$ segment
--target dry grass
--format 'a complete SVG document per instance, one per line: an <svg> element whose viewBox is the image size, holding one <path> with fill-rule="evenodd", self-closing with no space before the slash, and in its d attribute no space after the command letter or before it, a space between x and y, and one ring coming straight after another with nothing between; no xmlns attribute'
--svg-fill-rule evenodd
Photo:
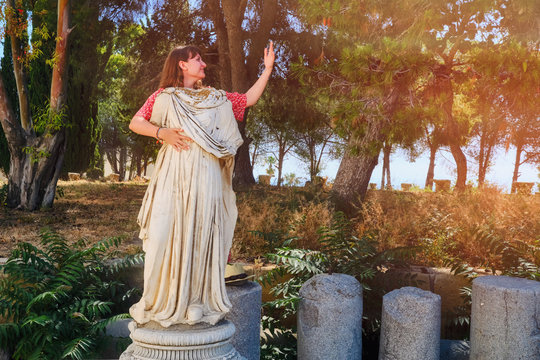
<svg viewBox="0 0 540 360"><path fill-rule="evenodd" d="M308 248L317 248L318 244L316 230L322 226L330 224L331 218L331 213L327 199L327 193L311 189L299 188L287 188L279 189L271 187L255 186L250 191L237 193L237 201L239 216L235 232L235 238L233 243L232 254L234 258L245 258L249 259L259 257L273 250L271 245L280 245L279 243L271 244L251 232L256 231L275 234L280 241L289 236L297 237L296 245Z"/></svg>
<svg viewBox="0 0 540 360"><path fill-rule="evenodd" d="M25 212L0 208L0 256L7 256L17 241L37 242L40 228L49 227L71 241L75 241L85 236L92 244L107 237L118 236L123 238L122 249L126 251L134 251L140 244L136 236L138 232L136 219L146 186L135 183L110 183L88 182L83 180L70 182L59 181L59 186L64 195L55 200L53 209L33 212Z"/></svg>
<svg viewBox="0 0 540 360"><path fill-rule="evenodd" d="M0 208L0 256L8 256L15 243L21 241L37 243L40 229L48 226L72 242L85 236L91 244L107 237L118 236L123 238L122 249L127 252L139 251L143 246L138 237L138 227L136 219L146 188L145 184L131 182L117 183L90 182L82 180L68 182L60 181L59 186L65 195L56 200L52 210L44 210L31 213ZM300 238L301 246L312 247L316 246L316 229L330 221L330 213L323 199L326 195L316 191L312 192L294 188L280 190L270 187L255 186L248 191L236 194L239 213L232 252L233 258L252 259L263 255L270 250L263 239L250 233L255 230L266 232L287 232L293 228L292 232Z"/></svg>
<svg viewBox="0 0 540 360"><path fill-rule="evenodd" d="M353 223L358 236L368 232L375 233L382 250L398 246L423 244L427 247L420 262L429 265L440 265L448 256L459 257L475 265L481 264L490 255L478 242L478 232L491 234L497 238L509 241L540 242L540 195L524 196L502 194L495 190L462 194L444 194L420 192L369 191L367 199ZM47 225L72 241L85 237L92 243L111 236L123 237L123 250L133 252L141 249L136 220L146 185L137 183L108 183L76 181L59 183L65 195L56 201L53 210L28 213L0 208L0 256L7 256L17 241L37 242L39 230ZM280 241L285 235L298 237L297 246L314 249L318 247L318 228L330 223L333 211L329 204L327 192L315 189L295 188L278 189L273 187L255 186L247 191L237 192L237 203L239 212L232 252L234 259L251 260L271 251L279 242L270 243L251 232L256 230L267 233L274 233Z"/></svg>
<svg viewBox="0 0 540 360"><path fill-rule="evenodd" d="M362 221L356 223L357 230L361 234L368 231L377 233L381 248L422 244L427 247L422 260L431 265L440 265L443 260L451 256L458 257L476 265L482 264L490 255L485 247L480 246L478 239L482 235L488 234L495 238L507 241L521 241L531 244L540 242L540 195L524 196L503 194L493 189L482 191L475 191L463 194L443 194L423 192L403 192L371 191L360 212Z"/></svg>

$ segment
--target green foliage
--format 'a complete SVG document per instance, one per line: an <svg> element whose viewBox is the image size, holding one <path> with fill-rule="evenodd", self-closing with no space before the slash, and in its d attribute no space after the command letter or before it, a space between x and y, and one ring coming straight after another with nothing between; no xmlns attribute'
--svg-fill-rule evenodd
<svg viewBox="0 0 540 360"><path fill-rule="evenodd" d="M475 244L479 244L485 253L489 254L480 266L484 268L489 269L491 273L531 279L532 280L540 281L540 237L531 244L521 241L504 239L487 229L480 226L472 230L470 235L472 240ZM463 275L472 278L476 277L477 275L473 268L459 258L455 257L450 259L447 264L451 266L453 272L458 275Z"/></svg>
<svg viewBox="0 0 540 360"><path fill-rule="evenodd" d="M72 125L66 123L67 114L65 105L59 112L53 111L50 107L50 103L46 102L40 107L34 108L33 114L34 128L36 132L40 134L45 133L53 134L61 130L62 128L67 127L69 128Z"/></svg>
<svg viewBox="0 0 540 360"><path fill-rule="evenodd" d="M23 147L22 150L24 153L29 154L31 158L31 162L34 164L38 163L40 160L48 157L51 155L49 151L38 149L34 148L36 147L29 146L27 147Z"/></svg>
<svg viewBox="0 0 540 360"><path fill-rule="evenodd" d="M276 161L275 157L271 156L270 156L265 159L265 163L268 167L266 169L266 174L270 176L272 176L275 174L275 170L274 167L276 163Z"/></svg>
<svg viewBox="0 0 540 360"><path fill-rule="evenodd" d="M299 292L302 285L313 276L317 274L338 272L348 274L356 277L366 290L370 291L369 282L380 271L385 267L405 266L405 261L413 258L420 249L419 247L401 247L379 252L376 247L377 243L375 234L365 235L359 238L353 235L351 223L342 212L336 212L330 226L319 229L319 240L321 247L319 251L289 247L297 239L289 238L284 241L285 247L279 248L273 253L267 255L268 260L278 266L259 279L263 285L273 285L271 292L276 299L264 304L264 308L272 314L279 313L279 320L271 316L265 324L269 327L264 329L270 335L263 343L264 352L267 359L288 359L295 354L295 338L290 336L296 329L289 329L283 325L283 321L295 314L300 299ZM280 339L281 343L275 340Z"/></svg>
<svg viewBox="0 0 540 360"><path fill-rule="evenodd" d="M524 278L532 280L540 281L540 239L537 239L533 244L529 244L523 241L511 241L504 239L497 235L489 229L481 227L477 227L470 232L471 241L480 246L488 254L485 261L479 266L486 269L493 274ZM455 308L451 318L455 325L462 325L470 323L470 319L472 300L472 280L478 276L477 267L473 267L458 257L451 257L447 256L447 260L444 265L450 267L453 274L457 276L462 276L470 280L471 285L461 288L461 296L463 299L463 304Z"/></svg>
<svg viewBox="0 0 540 360"><path fill-rule="evenodd" d="M0 347L12 351L14 359L86 359L97 354L105 333L105 326L119 319L128 318L129 314L118 314L119 310L129 302L135 291L114 278L120 271L142 261L142 254L127 256L115 262L110 261L113 257L118 255L119 238L110 238L88 247L83 239L71 245L59 235L47 229L40 233L40 248L25 242L18 243L5 264L0 267L3 276L0 280L0 315L5 319L0 325Z"/></svg>
<svg viewBox="0 0 540 360"><path fill-rule="evenodd" d="M260 360L273 360L277 359L284 360L297 360L296 341L295 335L291 329L285 329L281 326L280 321L269 316L263 315L261 322L265 334L261 346L261 351Z"/></svg>

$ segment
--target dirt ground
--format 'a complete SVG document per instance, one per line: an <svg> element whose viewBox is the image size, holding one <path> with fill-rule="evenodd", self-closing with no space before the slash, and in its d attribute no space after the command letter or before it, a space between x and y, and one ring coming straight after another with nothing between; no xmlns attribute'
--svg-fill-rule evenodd
<svg viewBox="0 0 540 360"><path fill-rule="evenodd" d="M57 198L52 209L29 212L18 211L4 208L0 208L0 257L7 257L18 241L38 243L40 228L49 227L56 231L70 241L75 241L83 237L93 243L108 237L119 237L123 239L121 250L128 252L136 252L142 248L142 244L138 237L138 227L136 219L147 185L139 183L112 183L81 181L59 181L59 193L64 195Z"/></svg>

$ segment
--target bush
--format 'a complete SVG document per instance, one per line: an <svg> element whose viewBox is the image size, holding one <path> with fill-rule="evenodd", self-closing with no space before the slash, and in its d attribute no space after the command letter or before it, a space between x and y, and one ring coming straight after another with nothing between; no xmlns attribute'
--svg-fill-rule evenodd
<svg viewBox="0 0 540 360"><path fill-rule="evenodd" d="M119 319L128 318L128 314L119 313L121 309L126 307L137 290L130 288L113 278L119 271L142 261L142 254L128 256L117 262L109 261L118 254L115 250L120 244L119 238L111 238L88 247L83 239L71 245L59 235L49 230L43 230L40 235L41 249L29 243L22 242L17 244L5 265L0 267L2 277L0 281L0 314L6 322L0 324L0 348L9 350L15 359L87 359L97 355L99 347L104 345L105 327L110 323Z"/></svg>
<svg viewBox="0 0 540 360"><path fill-rule="evenodd" d="M330 225L321 227L318 231L319 250L296 248L290 246L299 240L295 237L291 237L282 241L283 247L276 249L275 253L267 255L268 260L278 266L260 279L263 284L272 285L271 293L275 296L275 300L263 304L266 317L263 318L263 327L267 335L261 346L261 359L294 359L296 355L296 339L294 335L296 329L287 327L283 321L296 314L298 303L300 299L299 292L302 285L314 275L324 273L345 273L356 277L360 282L366 291L371 290L370 283L378 272L392 267L407 266L405 261L414 258L420 247L401 247L378 252L377 247L377 237L373 234L364 234L360 237L354 236L352 224L341 212L336 212ZM368 331L372 333L378 331L379 320L375 317L366 320ZM256 235L263 236L259 231Z"/></svg>

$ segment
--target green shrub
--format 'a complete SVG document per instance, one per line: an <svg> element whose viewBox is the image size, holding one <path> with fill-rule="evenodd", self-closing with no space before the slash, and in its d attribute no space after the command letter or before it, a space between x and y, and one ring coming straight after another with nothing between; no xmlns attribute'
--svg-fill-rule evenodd
<svg viewBox="0 0 540 360"><path fill-rule="evenodd" d="M128 318L128 314L119 313L130 301L136 290L130 289L120 281L113 279L118 272L132 265L142 262L142 254L127 256L118 261L110 261L118 255L117 249L120 243L119 238L110 238L88 247L83 239L71 245L59 235L49 230L43 230L40 235L40 248L29 243L19 242L5 264L0 267L0 314L5 320L0 325L0 347L10 351L14 359L87 359L98 354L99 347L104 344L105 328L109 323L119 319Z"/></svg>
<svg viewBox="0 0 540 360"><path fill-rule="evenodd" d="M330 226L320 228L318 232L319 236L320 250L303 249L291 247L298 240L294 237L283 240L283 247L276 249L275 253L267 255L268 260L278 266L259 280L264 284L273 285L271 292L274 296L275 300L263 304L266 317L263 321L263 328L268 336L262 341L261 354L261 359L296 359L296 329L285 326L284 321L296 314L298 303L300 299L299 292L302 285L314 275L324 273L344 273L354 276L362 285L366 291L371 290L369 284L378 272L390 267L406 266L405 261L413 258L421 247L401 247L379 252L377 248L376 234L365 234L359 238L354 236L351 222L340 212L336 212ZM370 331L375 333L378 329L378 319L367 319ZM287 275L291 275L288 280L282 281ZM256 235L263 236L259 231Z"/></svg>

